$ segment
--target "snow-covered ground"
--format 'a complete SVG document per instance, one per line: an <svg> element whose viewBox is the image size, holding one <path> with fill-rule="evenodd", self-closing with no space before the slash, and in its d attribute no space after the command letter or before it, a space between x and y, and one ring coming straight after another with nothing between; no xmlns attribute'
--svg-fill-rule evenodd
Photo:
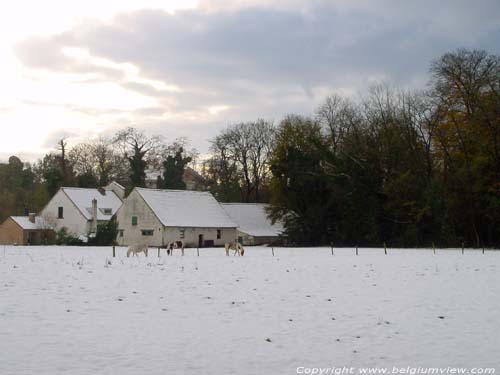
<svg viewBox="0 0 500 375"><path fill-rule="evenodd" d="M496 367L498 374L500 358L500 251L488 251L483 255L480 251L440 250L434 256L431 250L389 250L387 257L381 249L360 249L360 256L355 256L353 249L336 249L333 257L329 248L301 249L275 248L275 257L267 247L248 248L245 257L225 257L223 249L201 249L199 258L195 249L186 249L186 256L158 257L156 249L150 249L149 257L126 258L124 248L117 248L117 257L112 259L111 248L0 247L0 374L264 374L297 374L297 367L434 366Z"/></svg>

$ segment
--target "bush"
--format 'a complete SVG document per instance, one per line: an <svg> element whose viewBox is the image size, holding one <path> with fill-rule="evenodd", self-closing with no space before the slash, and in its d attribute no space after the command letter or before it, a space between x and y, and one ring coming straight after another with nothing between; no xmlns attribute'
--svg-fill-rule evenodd
<svg viewBox="0 0 500 375"><path fill-rule="evenodd" d="M56 245L57 245L80 246L85 244L81 239L70 233L68 231L66 227L62 227L58 232L57 230L55 240Z"/></svg>
<svg viewBox="0 0 500 375"><path fill-rule="evenodd" d="M114 215L108 222L104 223L98 224L96 233L94 237L89 237L88 245L97 246L110 246L115 244L116 239L118 232L118 224Z"/></svg>

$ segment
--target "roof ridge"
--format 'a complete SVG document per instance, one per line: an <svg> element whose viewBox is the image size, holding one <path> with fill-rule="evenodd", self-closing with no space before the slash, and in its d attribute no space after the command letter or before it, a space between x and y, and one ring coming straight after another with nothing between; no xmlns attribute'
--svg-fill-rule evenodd
<svg viewBox="0 0 500 375"><path fill-rule="evenodd" d="M65 189L80 190L98 190L98 188L90 188L74 187L61 187L61 189Z"/></svg>
<svg viewBox="0 0 500 375"><path fill-rule="evenodd" d="M213 195L208 191L186 190L176 189L156 189L140 187L136 187L136 189L144 191L149 191L168 192L178 192L187 193L204 194L208 194Z"/></svg>
<svg viewBox="0 0 500 375"><path fill-rule="evenodd" d="M266 203L248 202L221 202L222 205L270 205L270 203Z"/></svg>

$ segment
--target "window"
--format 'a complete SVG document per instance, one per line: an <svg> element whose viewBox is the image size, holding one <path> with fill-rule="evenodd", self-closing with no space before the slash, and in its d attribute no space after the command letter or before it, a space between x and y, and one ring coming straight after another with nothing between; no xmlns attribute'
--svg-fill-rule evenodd
<svg viewBox="0 0 500 375"><path fill-rule="evenodd" d="M217 239L221 239L221 235L222 231L219 229L217 229Z"/></svg>
<svg viewBox="0 0 500 375"><path fill-rule="evenodd" d="M146 229L148 230L143 230L141 231L143 236L153 236L154 232L154 230L152 230Z"/></svg>
<svg viewBox="0 0 500 375"><path fill-rule="evenodd" d="M124 235L124 230L119 230L119 237L123 237Z"/></svg>
<svg viewBox="0 0 500 375"><path fill-rule="evenodd" d="M64 211L63 207L58 207L58 219L63 219L64 217Z"/></svg>
<svg viewBox="0 0 500 375"><path fill-rule="evenodd" d="M179 235L180 239L184 239L185 237L185 229L179 229Z"/></svg>
<svg viewBox="0 0 500 375"><path fill-rule="evenodd" d="M112 215L112 209L110 208L104 208L99 210L105 215Z"/></svg>
<svg viewBox="0 0 500 375"><path fill-rule="evenodd" d="M131 224L134 226L136 226L138 224L138 220L137 216L132 216L131 220Z"/></svg>

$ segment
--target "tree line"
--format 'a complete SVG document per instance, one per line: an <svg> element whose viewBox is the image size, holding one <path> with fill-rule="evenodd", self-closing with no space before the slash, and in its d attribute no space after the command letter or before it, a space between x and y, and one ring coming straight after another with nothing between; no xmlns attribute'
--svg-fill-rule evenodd
<svg viewBox="0 0 500 375"><path fill-rule="evenodd" d="M212 140L212 157L203 164L212 191L223 201L270 201L270 218L285 223L285 239L292 244L314 245L325 244L372 246L386 242L394 246L459 246L463 243L469 246L499 246L500 237L500 57L483 51L460 50L445 54L431 63L428 90L408 91L381 85L370 87L363 99L355 101L335 95L327 98L311 116L289 114L276 126L263 120L230 126Z"/></svg>
<svg viewBox="0 0 500 375"><path fill-rule="evenodd" d="M147 135L134 128L125 129L109 138L100 138L69 147L64 139L59 142L58 148L33 165L23 163L13 156L7 164L0 164L0 191L5 198L0 204L1 218L26 209L39 210L61 186L97 187L115 180L130 190L136 186L145 186L147 169L161 170L156 186L160 188L186 189L183 175L187 165L195 168L204 180L204 186L223 202L269 202L269 216L285 224L284 238L288 243L308 245L329 244L371 246L386 242L393 246L456 246L463 242L469 246L500 246L500 57L481 51L463 49L445 54L431 63L427 90L409 91L381 85L370 87L363 98L354 100L335 95L329 97L310 115L290 114L277 124L262 119L234 124L223 129L210 142L210 153L201 159L195 150L188 150L188 139L176 140L168 145L162 137Z"/></svg>

